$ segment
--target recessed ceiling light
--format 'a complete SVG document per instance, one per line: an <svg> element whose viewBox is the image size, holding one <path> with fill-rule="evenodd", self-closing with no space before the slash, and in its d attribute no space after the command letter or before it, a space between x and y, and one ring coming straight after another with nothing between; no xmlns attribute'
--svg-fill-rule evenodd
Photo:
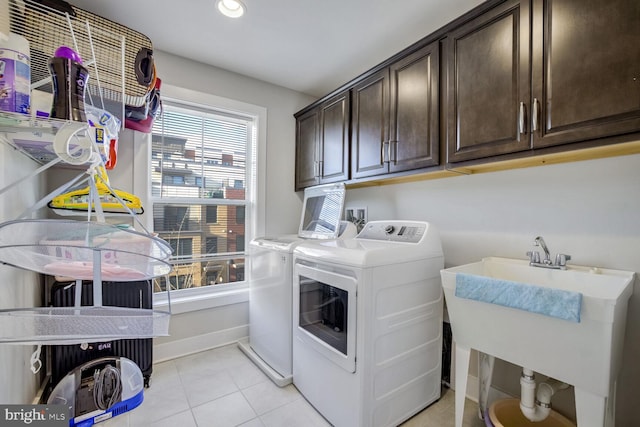
<svg viewBox="0 0 640 427"><path fill-rule="evenodd" d="M217 7L220 12L224 15L233 18L239 18L245 13L246 7L241 1L237 0L217 0Z"/></svg>

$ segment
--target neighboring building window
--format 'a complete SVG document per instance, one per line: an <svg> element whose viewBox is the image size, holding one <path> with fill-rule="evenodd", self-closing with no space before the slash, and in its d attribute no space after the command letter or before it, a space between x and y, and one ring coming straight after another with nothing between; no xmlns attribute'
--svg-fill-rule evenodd
<svg viewBox="0 0 640 427"><path fill-rule="evenodd" d="M193 254L193 238L180 238L178 239L167 239L167 241L171 247L173 252L174 257L178 258L191 257Z"/></svg>
<svg viewBox="0 0 640 427"><path fill-rule="evenodd" d="M235 270L235 276L238 281L244 280L245 278L244 262L235 262L231 265Z"/></svg>
<svg viewBox="0 0 640 427"><path fill-rule="evenodd" d="M209 205L211 206L206 206L206 220L207 224L214 224L218 222L217 215L218 210L218 206L216 205Z"/></svg>
<svg viewBox="0 0 640 427"><path fill-rule="evenodd" d="M205 249L205 254L216 254L218 251L218 238L214 236L215 237L207 237L205 241L206 246Z"/></svg>
<svg viewBox="0 0 640 427"><path fill-rule="evenodd" d="M236 238L236 250L239 251L244 251L244 249L245 239L242 237L244 236L237 235Z"/></svg>
<svg viewBox="0 0 640 427"><path fill-rule="evenodd" d="M244 224L245 222L245 208L242 206L237 206L236 209L236 224Z"/></svg>
<svg viewBox="0 0 640 427"><path fill-rule="evenodd" d="M190 280L189 276L183 275L175 275L169 277L169 281L171 285L172 289L183 289L191 287L192 284Z"/></svg>
<svg viewBox="0 0 640 427"><path fill-rule="evenodd" d="M208 286L217 284L218 279L220 276L220 271L216 269L217 270L210 271L206 271L205 276L205 282Z"/></svg>
<svg viewBox="0 0 640 427"><path fill-rule="evenodd" d="M188 213L189 207L183 206L165 206L163 208L163 216L157 218L162 218L162 224L158 223L154 223L154 227L155 231L170 232L172 231L189 230L189 220Z"/></svg>
<svg viewBox="0 0 640 427"><path fill-rule="evenodd" d="M169 281L172 290L225 284L244 280L244 261L247 236L246 219L252 215L249 193L253 190L248 183L254 182L255 165L256 121L254 117L201 106L193 106L163 99L163 113L155 122L152 130L151 185L154 230L172 246L173 252L172 261L174 268ZM156 280L156 291L165 290L166 280Z"/></svg>

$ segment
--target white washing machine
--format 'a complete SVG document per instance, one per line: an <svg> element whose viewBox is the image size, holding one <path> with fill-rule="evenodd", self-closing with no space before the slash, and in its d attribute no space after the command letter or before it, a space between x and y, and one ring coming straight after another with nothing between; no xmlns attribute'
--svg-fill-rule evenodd
<svg viewBox="0 0 640 427"><path fill-rule="evenodd" d="M407 221L372 221L353 239L301 243L294 249L293 306L293 382L306 399L335 427L377 426L396 426L440 398L443 301L440 272L445 265L438 231L427 222Z"/></svg>
<svg viewBox="0 0 640 427"><path fill-rule="evenodd" d="M345 194L344 184L333 184L306 188L298 235L258 238L251 241L249 247L249 263L250 267L249 284L250 294L249 305L250 309L249 340L239 342L240 349L280 387L292 383L292 287L293 251L296 246L306 241L355 237L356 229L352 223L341 221Z"/></svg>

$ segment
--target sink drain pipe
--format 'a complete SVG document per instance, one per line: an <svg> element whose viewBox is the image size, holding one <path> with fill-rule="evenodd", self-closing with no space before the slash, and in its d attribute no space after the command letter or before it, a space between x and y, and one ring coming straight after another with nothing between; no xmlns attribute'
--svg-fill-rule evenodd
<svg viewBox="0 0 640 427"><path fill-rule="evenodd" d="M520 408L524 416L532 422L539 422L547 418L551 411L551 397L558 391L567 389L570 385L560 381L550 378L545 382L539 384L536 391L536 385L534 373L531 369L523 368L520 381L521 387L521 397Z"/></svg>

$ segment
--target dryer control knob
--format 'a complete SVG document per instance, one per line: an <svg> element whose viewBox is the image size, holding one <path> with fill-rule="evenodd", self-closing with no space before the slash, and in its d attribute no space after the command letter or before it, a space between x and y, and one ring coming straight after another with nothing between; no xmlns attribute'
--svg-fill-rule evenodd
<svg viewBox="0 0 640 427"><path fill-rule="evenodd" d="M384 230L386 234L392 234L394 232L395 228L393 225L387 225Z"/></svg>

